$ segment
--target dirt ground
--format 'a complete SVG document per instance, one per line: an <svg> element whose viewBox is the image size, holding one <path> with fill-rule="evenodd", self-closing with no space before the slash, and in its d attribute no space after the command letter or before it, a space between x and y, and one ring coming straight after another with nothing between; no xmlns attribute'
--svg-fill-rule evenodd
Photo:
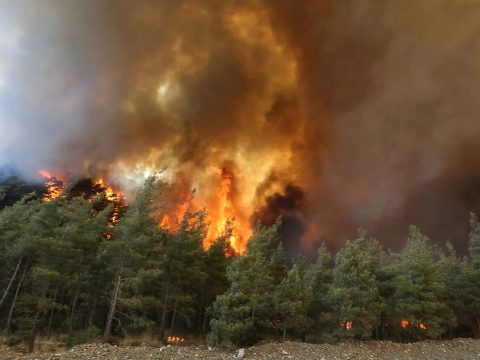
<svg viewBox="0 0 480 360"><path fill-rule="evenodd" d="M463 360L480 359L480 340L470 339L457 339L448 341L428 341L406 344L381 341L359 342L345 342L332 345L325 344L319 345L293 342L271 343L246 348L244 359L292 359L311 360L376 359L380 360L427 359L438 360L442 359ZM168 359L175 360L198 359L236 359L235 351L230 351L213 348L190 346L151 347L147 346L113 346L106 344L88 344L77 346L69 350L46 353L23 354L5 346L0 347L0 360L55 360L64 359L69 360L78 359L101 360L129 360Z"/></svg>

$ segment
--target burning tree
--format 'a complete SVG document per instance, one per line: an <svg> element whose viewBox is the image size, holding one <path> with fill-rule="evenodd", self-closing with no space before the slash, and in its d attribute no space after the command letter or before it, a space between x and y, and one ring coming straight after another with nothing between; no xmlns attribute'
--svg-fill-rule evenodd
<svg viewBox="0 0 480 360"><path fill-rule="evenodd" d="M118 316L119 312L118 308L122 305L119 301L122 289L126 282L137 276L140 269L145 268L144 262L147 258L148 253L156 247L156 242L159 238L158 230L156 222L152 216L154 210L152 203L157 183L155 177L152 177L147 180L143 189L138 192L135 201L131 204L122 221L114 230L113 240L105 243L104 256L109 259L106 263L109 265L109 270L113 275L113 286L111 292L108 316L103 337L104 341L108 341L110 337L113 322L116 321L121 329L122 326L121 321Z"/></svg>
<svg viewBox="0 0 480 360"><path fill-rule="evenodd" d="M345 326L340 326L338 330L343 336L362 338L369 338L379 323L381 311L384 305L380 295L377 280L377 274L380 268L380 261L382 250L378 242L373 239L367 239L365 231L359 230L357 239L351 242L347 242L345 247L336 255L333 286L330 293L334 317Z"/></svg>
<svg viewBox="0 0 480 360"><path fill-rule="evenodd" d="M450 245L444 253L431 246L427 238L415 227L411 228L406 247L401 253L385 253L376 240L368 239L364 232L338 252L334 265L325 246L318 248L318 259L314 262L298 260L289 270L279 234L280 222L271 227L258 226L243 255L231 253L232 228L227 220L224 232L205 249L208 219L205 212L186 208L176 229L158 227L155 205L160 184L152 178L116 222L112 223L112 212L117 196L106 190L107 184L86 179L67 183L61 195L48 201L32 194L0 211L0 313L11 342L24 341L31 351L38 333L65 335L69 345L98 337L103 326L105 337L150 333L165 339L201 335L210 330L210 339L217 343L245 344L272 337L330 340L326 334L333 334L337 337L411 339L432 338L457 332L455 316L478 329L479 310L478 299L480 224L475 216L471 217L470 254L468 259L459 258ZM112 235L108 239L102 235L107 231Z"/></svg>
<svg viewBox="0 0 480 360"><path fill-rule="evenodd" d="M254 342L257 338L259 331L266 328L268 323L273 317L272 300L273 292L275 287L273 279L271 257L280 240L278 230L280 221L268 228L258 226L248 244L246 255L235 258L226 270L230 288L223 294L218 296L211 309L211 313L213 318L210 322L211 331L210 338L214 343L225 344L231 343L240 345Z"/></svg>
<svg viewBox="0 0 480 360"><path fill-rule="evenodd" d="M411 337L438 337L448 328L455 324L455 317L452 311L447 305L444 298L445 290L445 285L438 276L436 258L440 253L429 244L429 240L416 226L411 226L406 246L399 256L394 265L395 279L395 292L389 300L387 315L393 324L401 325L402 320L425 325L427 332L417 326L405 328L411 330Z"/></svg>

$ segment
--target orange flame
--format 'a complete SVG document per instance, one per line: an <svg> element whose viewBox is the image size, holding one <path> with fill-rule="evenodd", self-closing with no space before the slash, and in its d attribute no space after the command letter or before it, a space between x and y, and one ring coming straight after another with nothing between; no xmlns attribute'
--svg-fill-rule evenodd
<svg viewBox="0 0 480 360"><path fill-rule="evenodd" d="M109 185L105 183L104 178L100 178L95 181L95 186L99 186L103 190L108 201L114 204L113 212L111 217L108 223L108 227L112 228L119 222L120 218L120 209L123 201L125 204L124 195L121 191L115 190ZM107 241L111 236L110 234L106 234Z"/></svg>
<svg viewBox="0 0 480 360"><path fill-rule="evenodd" d="M165 212L161 210L159 213L159 219L158 226L171 231L177 231L180 223L185 214L187 210L194 211L198 210L193 193L185 189L184 179L183 176L179 175L178 183L173 185L173 191L175 200L172 208Z"/></svg>
<svg viewBox="0 0 480 360"><path fill-rule="evenodd" d="M158 216L158 223L159 227L172 231L176 231L180 222L187 210L194 211L202 209L204 205L208 213L207 216L208 229L206 237L203 244L204 250L208 249L217 238L223 235L227 227L231 226L232 235L229 240L231 248L237 253L242 253L245 249L246 243L245 239L249 234L250 229L236 217L237 213L235 203L235 178L233 173L224 168L220 169L220 177L218 185L218 191L200 206L197 199L189 189L189 185L182 174L177 174L177 179L175 183L171 185L171 193L174 197L174 205L164 210L160 210Z"/></svg>
<svg viewBox="0 0 480 360"><path fill-rule="evenodd" d="M59 197L63 193L64 188L62 180L58 177L53 175L48 171L44 169L40 169L38 173L41 177L45 179L46 190L44 194L42 199L45 201L51 201Z"/></svg>
<svg viewBox="0 0 480 360"><path fill-rule="evenodd" d="M93 181L95 187L99 188L105 192L106 199L110 202L114 204L113 213L108 223L108 227L112 228L119 222L120 212L122 206L126 205L123 193L113 189L110 185L106 184L102 177L97 180ZM49 171L45 169L38 170L38 173L45 181L46 190L42 199L44 201L51 201L59 197L62 193L65 187L64 182L59 176L54 175ZM105 232L104 237L108 240L111 236L111 234Z"/></svg>
<svg viewBox="0 0 480 360"><path fill-rule="evenodd" d="M172 344L177 344L184 341L184 338L183 338L179 336L168 336L167 339L167 343Z"/></svg>
<svg viewBox="0 0 480 360"><path fill-rule="evenodd" d="M160 210L157 214L158 226L171 231L176 231L187 210L194 212L202 209L204 205L208 212L207 216L208 230L203 246L207 250L217 238L223 235L226 230L231 230L231 235L229 241L234 253L243 253L246 247L246 240L251 232L246 218L237 215L243 215L236 204L235 187L235 177L233 172L221 167L218 185L218 191L208 198L202 200L202 207L198 204L188 182L182 174L177 174L178 178L171 188L171 195L174 199L166 210ZM112 229L119 221L121 207L126 204L124 194L120 191L107 184L104 178L98 178L93 181L95 189L104 191L107 200L114 204L113 213L108 225ZM62 182L49 171L43 169L38 172L46 181L47 190L44 196L44 201L50 201L60 196L64 188ZM111 236L106 234L107 239Z"/></svg>
<svg viewBox="0 0 480 360"><path fill-rule="evenodd" d="M349 321L340 320L339 322L341 327L345 328L347 330L352 330L353 325L353 321L347 320Z"/></svg>
<svg viewBox="0 0 480 360"><path fill-rule="evenodd" d="M110 185L106 184L103 178L99 178L99 179L95 181L95 185L97 185L104 189L105 194L108 200L113 201L119 201L124 197L122 192L113 189Z"/></svg>
<svg viewBox="0 0 480 360"><path fill-rule="evenodd" d="M238 253L244 252L245 247L245 243L240 224L235 216L234 197L234 173L222 167L221 171L220 186L218 194L218 208L214 211L210 211L210 221L211 223L204 246L207 249L215 239L223 234L229 222L233 224L232 234L229 240L232 248Z"/></svg>
<svg viewBox="0 0 480 360"><path fill-rule="evenodd" d="M413 327L417 327L422 330L427 332L427 328L425 324L421 322L420 321L417 325L415 322L402 319L401 322L401 326L404 330L405 329L409 326Z"/></svg>

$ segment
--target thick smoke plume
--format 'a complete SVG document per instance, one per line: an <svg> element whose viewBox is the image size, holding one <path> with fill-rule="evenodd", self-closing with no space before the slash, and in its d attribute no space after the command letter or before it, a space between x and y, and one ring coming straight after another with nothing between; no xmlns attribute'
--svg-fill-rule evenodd
<svg viewBox="0 0 480 360"><path fill-rule="evenodd" d="M468 212L480 210L480 123L478 119L480 88L479 65L480 3L462 0L380 1L289 0L161 1L56 0L15 2L0 0L0 160L18 164L33 174L42 167L60 173L75 173L107 177L125 187L132 186L154 169L166 168L165 176L175 183L180 176L187 189L195 188L199 202L212 203L223 168L236 175L228 196L235 206L235 215L245 226L260 220L271 223L279 214L285 218L283 233L290 249L311 249L322 240L336 248L360 226L376 234L381 242L398 249L410 223L417 224L436 241L464 245Z"/></svg>

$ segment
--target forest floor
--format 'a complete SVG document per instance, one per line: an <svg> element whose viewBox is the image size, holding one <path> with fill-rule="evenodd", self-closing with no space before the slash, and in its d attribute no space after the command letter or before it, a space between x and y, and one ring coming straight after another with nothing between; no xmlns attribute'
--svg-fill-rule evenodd
<svg viewBox="0 0 480 360"><path fill-rule="evenodd" d="M395 343L386 341L352 342L345 342L332 345L324 344L312 344L292 342L276 343L269 343L246 348L244 359L274 359L331 360L344 359L367 360L376 359L380 360L427 359L438 360L442 359L463 360L480 360L480 339L456 339L447 341L426 341L415 343ZM87 344L74 347L68 350L46 353L21 354L14 349L4 346L0 346L0 360L58 360L62 359L71 360L77 359L100 360L133 360L164 359L179 360L198 359L229 360L236 359L235 351L230 351L219 349L194 346L151 347L147 346L113 346L106 344Z"/></svg>

